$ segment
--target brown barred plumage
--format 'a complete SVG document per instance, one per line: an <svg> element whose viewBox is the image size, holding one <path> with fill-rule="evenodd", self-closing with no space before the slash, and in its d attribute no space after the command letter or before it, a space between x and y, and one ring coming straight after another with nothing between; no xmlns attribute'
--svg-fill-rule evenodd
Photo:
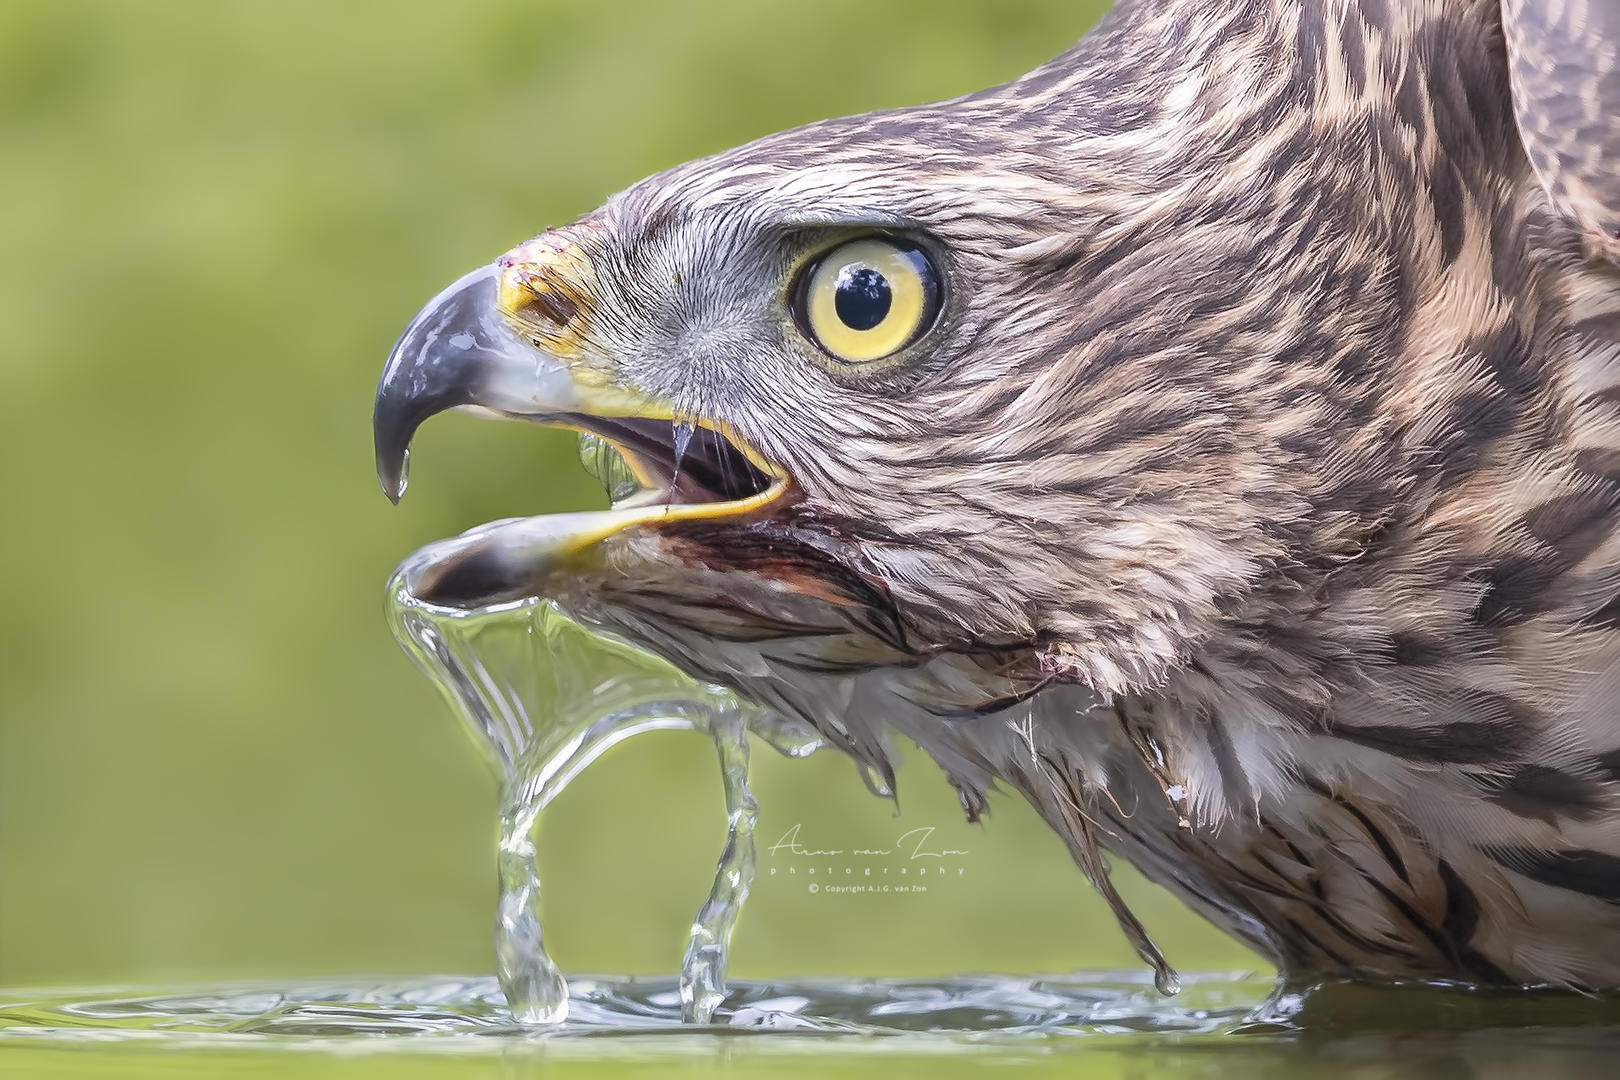
<svg viewBox="0 0 1620 1080"><path fill-rule="evenodd" d="M998 778L1024 793L1106 890L1100 843L1299 977L1424 978L1595 988L1620 984L1620 6L1599 0L1125 0L1073 49L1017 81L951 102L814 124L649 178L578 223L514 250L500 272L528 275L535 299L502 310L591 384L628 387L723 428L792 477L793 495L745 517L631 525L598 542L589 560L525 566L520 584L768 707L801 715L890 785L889 728L935 756L975 816ZM797 263L839 236L876 230L919 237L936 253L948 288L939 324L898 362L857 369L830 363L794 329L783 300ZM393 380L379 397L379 452L394 455L425 411L468 401L520 413L466 386L425 404ZM1113 897L1128 934L1157 963L1151 942Z"/></svg>

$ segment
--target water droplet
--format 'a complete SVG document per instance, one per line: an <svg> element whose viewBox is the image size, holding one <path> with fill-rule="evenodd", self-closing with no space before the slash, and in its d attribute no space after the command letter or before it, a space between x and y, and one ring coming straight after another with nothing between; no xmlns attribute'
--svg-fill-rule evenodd
<svg viewBox="0 0 1620 1080"><path fill-rule="evenodd" d="M882 774L868 762L861 761L856 764L859 775L869 792L879 798L893 799L895 794L893 787Z"/></svg>
<svg viewBox="0 0 1620 1080"><path fill-rule="evenodd" d="M694 425L686 420L672 423L673 433L673 456L675 470L678 476L682 461L687 451L694 433Z"/></svg>
<svg viewBox="0 0 1620 1080"><path fill-rule="evenodd" d="M581 433L578 442L579 458L586 471L601 483L611 503L617 504L640 490L640 484L620 452L604 439L589 433Z"/></svg>

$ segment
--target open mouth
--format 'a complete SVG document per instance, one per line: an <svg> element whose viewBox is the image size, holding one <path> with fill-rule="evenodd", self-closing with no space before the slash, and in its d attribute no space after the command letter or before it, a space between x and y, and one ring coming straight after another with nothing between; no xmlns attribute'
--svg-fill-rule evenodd
<svg viewBox="0 0 1620 1080"><path fill-rule="evenodd" d="M499 303L500 266L475 270L443 292L418 314L395 345L379 383L373 418L379 482L395 501L404 493L408 448L417 427L432 414L454 408L576 430L589 445L592 468L608 487L612 505L608 510L553 514L493 522L419 550L402 565L407 590L420 601L441 607L472 608L541 595L556 573L578 565L578 558L605 538L627 528L701 519L735 519L741 524L773 507L793 490L788 475L721 423L702 418L677 421L669 405L610 382L517 332Z"/></svg>
<svg viewBox="0 0 1620 1080"><path fill-rule="evenodd" d="M615 507L663 504L667 506L746 502L769 493L782 482L772 467L751 448L746 449L713 427L634 417L601 417L567 414L539 419L582 432L582 460L604 485ZM621 471L609 455L616 454L623 467Z"/></svg>

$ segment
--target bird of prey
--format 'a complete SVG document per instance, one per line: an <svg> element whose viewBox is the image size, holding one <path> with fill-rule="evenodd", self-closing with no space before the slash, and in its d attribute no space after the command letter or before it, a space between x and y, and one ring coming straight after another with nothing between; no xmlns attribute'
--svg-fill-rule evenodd
<svg viewBox="0 0 1620 1080"><path fill-rule="evenodd" d="M887 790L897 735L936 759L973 819L995 785L1019 791L1063 838L1147 960L1163 961L1109 885L1102 849L1125 859L1297 979L1426 980L1589 989L1620 987L1620 2L1600 0L1122 0L1088 37L1023 78L951 101L810 124L648 178L572 225L546 231L450 286L409 325L384 370L373 417L381 483L397 499L410 436L428 415L453 407L579 429L614 446L637 484L607 511L496 522L444 543L411 584L425 600L464 608L536 594L768 709L807 721Z"/></svg>

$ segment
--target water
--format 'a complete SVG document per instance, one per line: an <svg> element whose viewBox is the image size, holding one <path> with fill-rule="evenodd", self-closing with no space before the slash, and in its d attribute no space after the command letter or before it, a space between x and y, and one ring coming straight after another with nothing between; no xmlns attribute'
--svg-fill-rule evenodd
<svg viewBox="0 0 1620 1080"><path fill-rule="evenodd" d="M707 1023L726 996L726 957L732 930L747 896L755 869L754 828L758 806L748 786L749 731L796 757L820 745L810 730L747 705L722 688L696 683L657 658L584 629L547 600L529 600L469 612L426 605L409 594L402 569L388 584L389 614L395 637L447 698L485 754L499 781L495 950L497 976L513 1017L525 1024L557 1024L566 1019L571 1002L565 979L547 954L540 915L541 881L534 839L544 808L591 762L623 739L652 730L685 729L707 732L716 749L727 810L727 831L712 888L694 921L679 980L683 1016L688 1022Z"/></svg>
<svg viewBox="0 0 1620 1080"><path fill-rule="evenodd" d="M495 978L351 979L218 987L0 992L0 1075L56 1080L110 1077L298 1077L488 1080L573 1077L710 1076L729 1068L749 1076L820 1077L836 1071L843 1080L954 1079L980 1076L987 1065L1020 1077L1133 1078L1167 1076L1221 1080L1396 1077L1494 1080L1499 1077L1610 1075L1620 1047L1614 1002L1478 994L1446 988L1395 990L1337 988L1312 996L1328 1019L1300 1024L1288 994L1263 1007L1283 1014L1263 1024L1250 1019L1267 994L1267 981L1193 974L1179 998L1162 998L1144 972L1042 977L975 976L946 979L735 981L723 1009L707 1026L684 1023L680 979L577 976L570 981L567 1020L538 1028L514 1019Z"/></svg>
<svg viewBox="0 0 1620 1080"><path fill-rule="evenodd" d="M1194 978L1184 996L1169 1002L1140 973L1045 977L967 976L944 980L869 979L800 979L789 981L738 981L729 988L726 1010L701 1027L686 1023L687 989L682 979L577 976L569 981L565 1018L538 1030L512 1014L497 979L448 977L367 981L325 980L298 984L193 988L161 992L59 991L0 999L0 1046L20 1040L163 1040L180 1043L316 1040L329 1043L386 1037L426 1044L508 1037L562 1039L613 1035L791 1033L814 1036L856 1035L902 1037L914 1048L921 1041L981 1041L987 1037L1072 1036L1138 1034L1204 1035L1234 1030L1267 992L1268 983L1222 976Z"/></svg>
<svg viewBox="0 0 1620 1080"><path fill-rule="evenodd" d="M673 429L673 463L676 474L678 474L694 433L694 424L684 421L674 422Z"/></svg>
<svg viewBox="0 0 1620 1080"><path fill-rule="evenodd" d="M618 504L641 491L640 484L624 459L612 445L596 435L583 432L578 439L578 452L581 463L588 472L601 483L611 503Z"/></svg>
<svg viewBox="0 0 1620 1080"><path fill-rule="evenodd" d="M684 1020L701 1023L711 1020L726 996L726 960L731 934L747 897L756 868L756 854L753 836L759 808L748 786L749 741L739 711L729 711L716 715L710 727L719 759L726 803L728 835L711 890L697 916L683 960L680 990Z"/></svg>

